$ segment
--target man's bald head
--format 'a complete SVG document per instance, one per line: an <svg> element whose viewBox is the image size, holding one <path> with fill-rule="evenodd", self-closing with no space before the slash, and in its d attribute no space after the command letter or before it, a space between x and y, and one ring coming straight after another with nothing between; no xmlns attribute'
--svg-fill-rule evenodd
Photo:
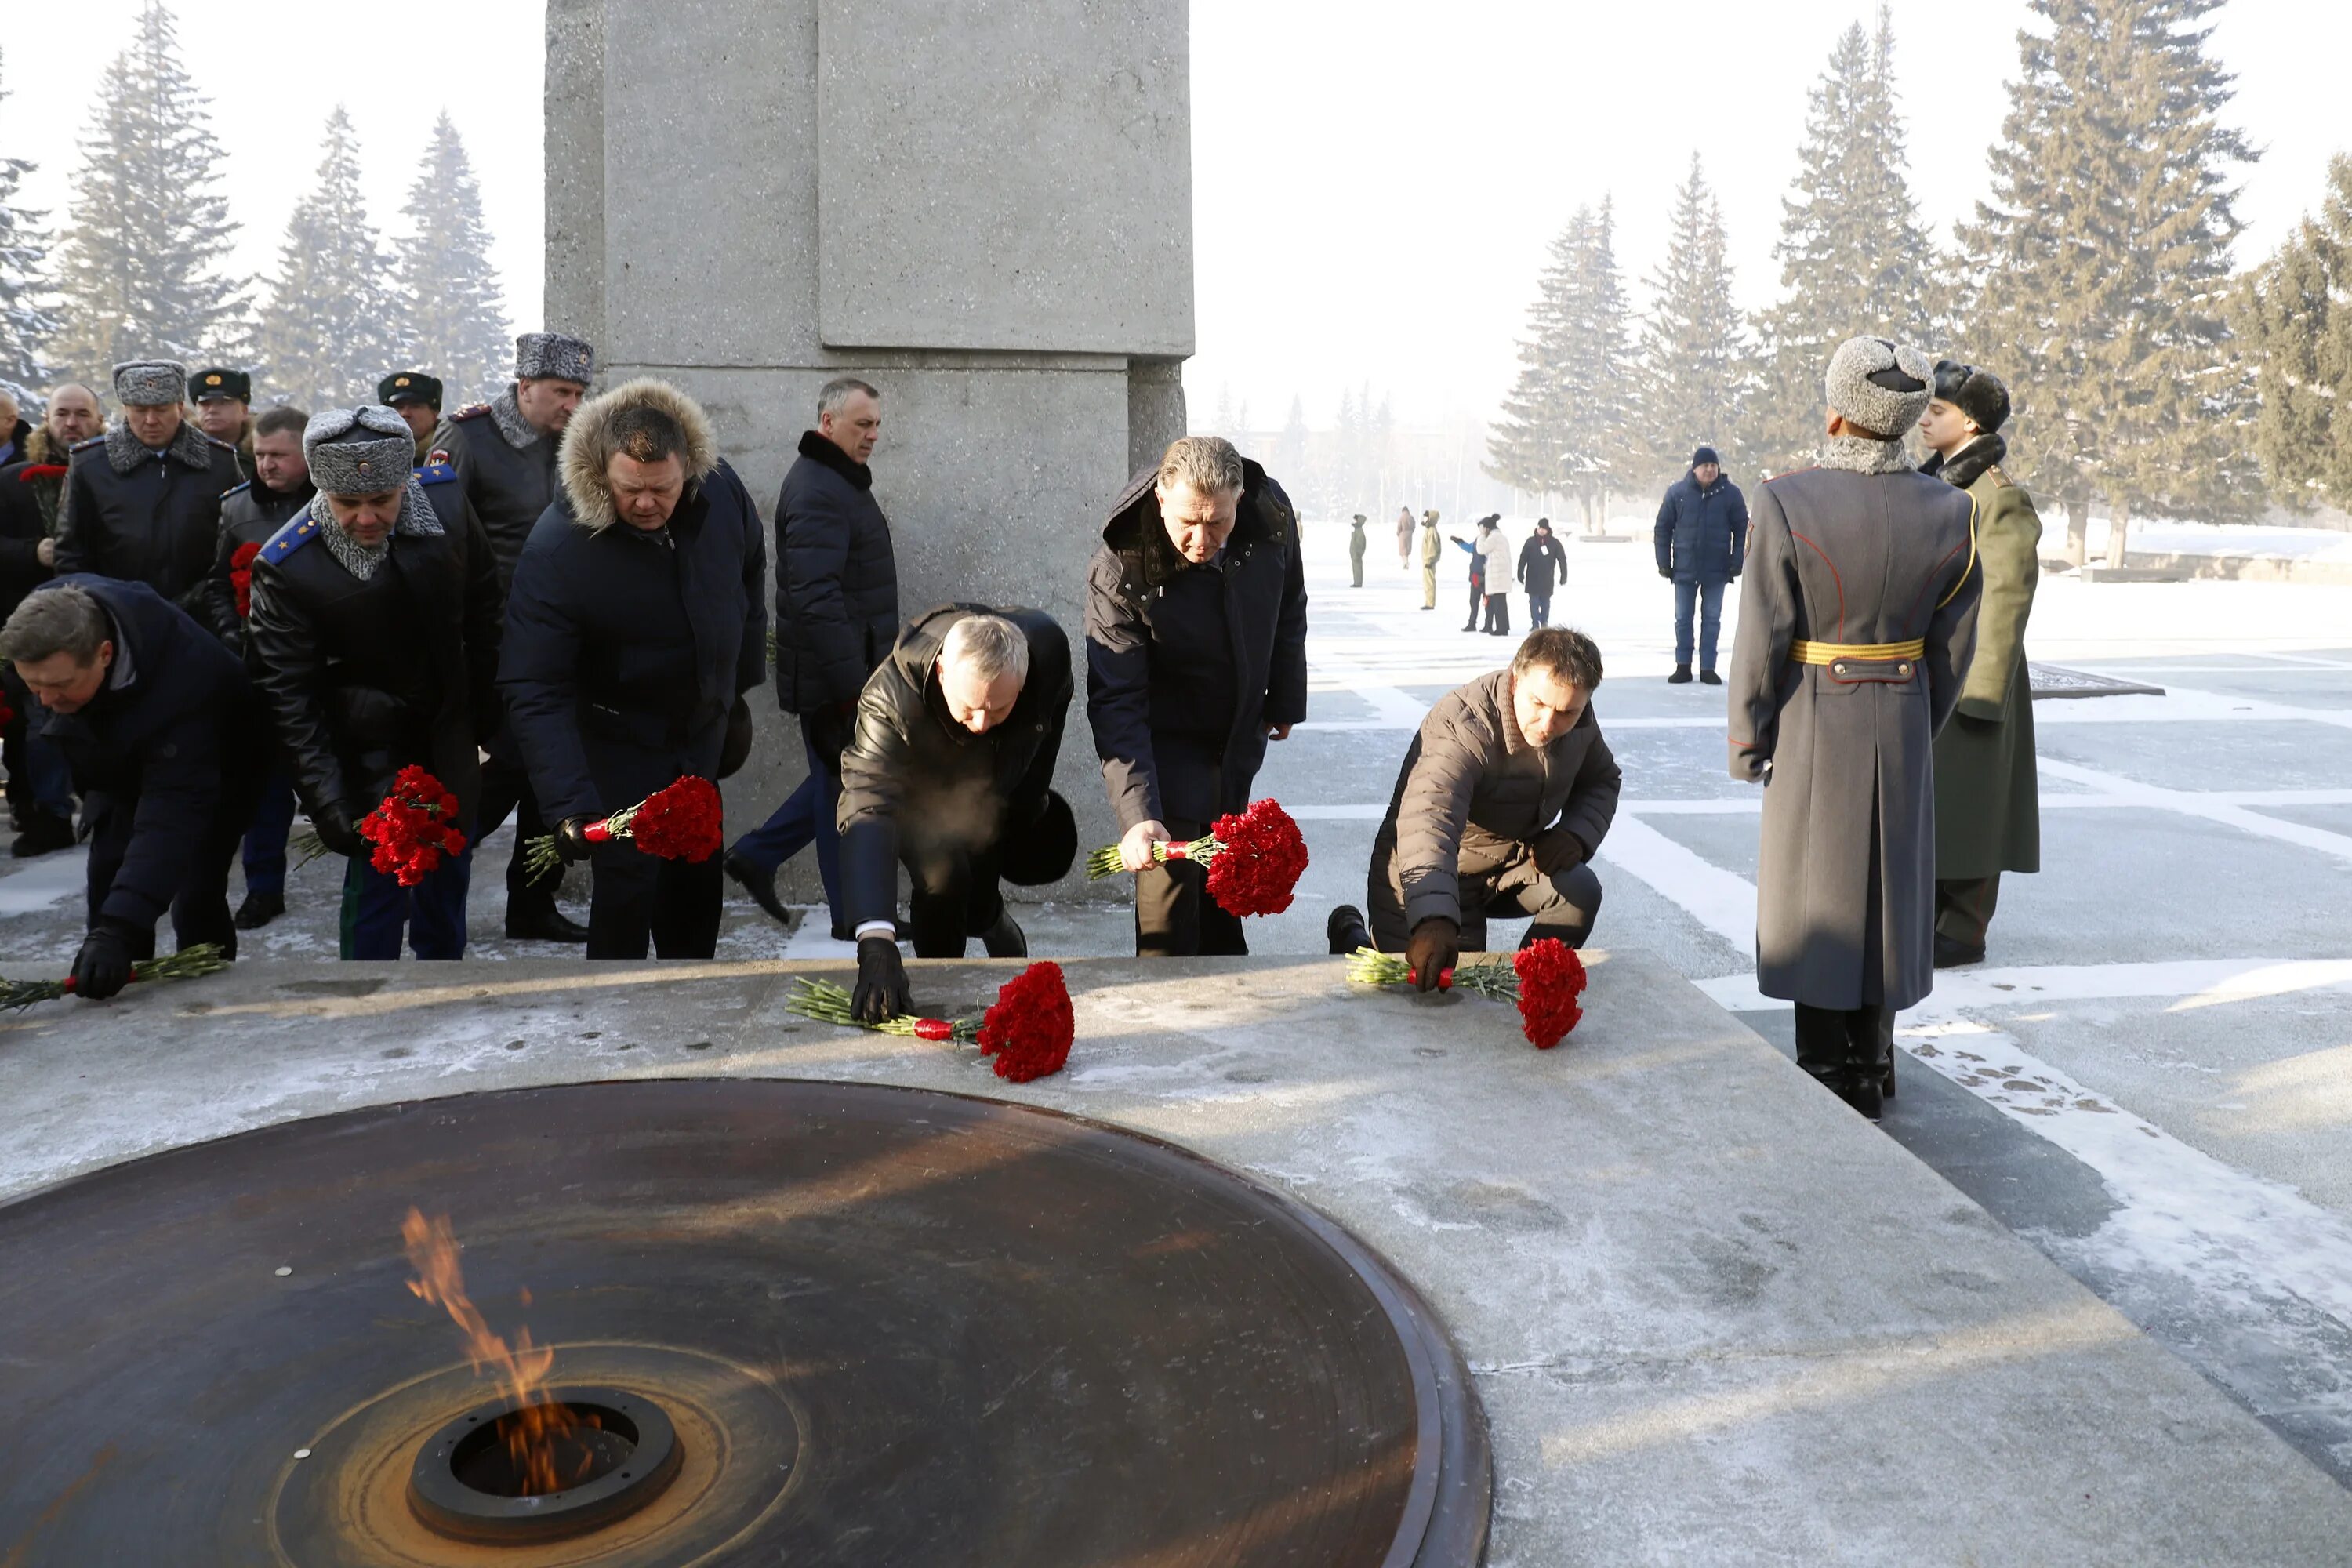
<svg viewBox="0 0 2352 1568"><path fill-rule="evenodd" d="M52 390L45 422L52 438L68 446L100 435L103 426L102 409L95 392L84 384L67 383Z"/></svg>

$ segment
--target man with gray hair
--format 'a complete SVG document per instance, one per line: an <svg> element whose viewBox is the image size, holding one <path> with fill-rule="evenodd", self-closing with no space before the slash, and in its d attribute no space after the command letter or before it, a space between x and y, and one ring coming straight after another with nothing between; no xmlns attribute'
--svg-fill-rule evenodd
<svg viewBox="0 0 2352 1568"><path fill-rule="evenodd" d="M898 586L890 527L876 498L869 461L881 428L880 394L867 382L844 375L827 382L819 393L817 426L803 434L775 507L777 690L782 710L798 717L808 773L800 785L761 827L739 839L726 857L725 869L772 917L787 918L772 885L779 867L813 842L835 941L852 937L839 888L837 816L841 759L866 679L888 654L898 636Z"/></svg>
<svg viewBox="0 0 2352 1568"><path fill-rule="evenodd" d="M131 964L153 955L156 921L169 909L180 948L215 942L233 958L237 940L226 900L226 879L268 752L264 723L244 668L216 637L145 584L77 574L30 594L0 628L0 653L42 708L35 728L64 754L89 820L87 931L72 971L76 994L94 1002L113 995L130 980Z"/></svg>
<svg viewBox="0 0 2352 1568"><path fill-rule="evenodd" d="M1731 776L1766 784L1758 869L1757 984L1762 994L1794 1002L1797 1061L1819 1081L1874 1121L1893 1082L1893 1020L1932 989L1936 858L1933 738L1953 711L1972 655L1981 586L1969 494L1911 469L1902 439L1928 406L1935 364L1922 351L1874 337L1850 340L1834 352L1826 374L1827 439L1815 467L1766 481L1754 509L1728 690Z"/></svg>
<svg viewBox="0 0 2352 1568"><path fill-rule="evenodd" d="M876 1022L908 1009L909 993L893 928L898 867L909 872L912 943L919 957L961 957L969 936L978 936L991 957L1025 956L1026 939L1004 906L999 879L1040 886L1065 876L1076 854L1076 829L1069 806L1051 787L1073 687L1067 637L1049 615L1034 609L955 604L930 610L908 626L861 691L853 738L843 754L840 810L843 892L857 942L858 975L853 1003L859 1017Z"/></svg>
<svg viewBox="0 0 2352 1568"><path fill-rule="evenodd" d="M558 496L558 453L562 439L594 374L594 349L581 338L542 331L516 338L515 381L490 401L456 411L442 428L440 444L495 552L501 590L509 592L519 558L537 522ZM535 883L524 868L523 845L548 831L526 770L512 746L501 736L485 769L479 826L485 836L515 815L515 840L507 868L506 933L509 939L577 943L587 941L587 929L565 916L555 905L556 878Z"/></svg>
<svg viewBox="0 0 2352 1568"><path fill-rule="evenodd" d="M1296 513L1278 482L1220 437L1186 437L1175 442L1115 500L1089 571L1086 620L1089 721L1122 838L1120 863L1136 876L1136 947L1139 957L1246 953L1242 921L1207 897L1205 872L1192 861L1156 862L1154 845L1202 837L1219 816L1245 810L1269 740L1285 740L1307 711L1307 605Z"/></svg>
<svg viewBox="0 0 2352 1568"><path fill-rule="evenodd" d="M103 435L73 447L59 520L54 562L58 574L89 574L146 584L165 599L194 608L212 563L223 493L244 480L235 448L210 437L184 416L187 368L177 361L129 361L114 366L113 389L122 417Z"/></svg>

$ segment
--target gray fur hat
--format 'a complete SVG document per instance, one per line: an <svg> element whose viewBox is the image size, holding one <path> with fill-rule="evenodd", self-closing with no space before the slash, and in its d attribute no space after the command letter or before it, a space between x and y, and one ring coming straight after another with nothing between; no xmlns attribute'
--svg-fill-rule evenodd
<svg viewBox="0 0 2352 1568"><path fill-rule="evenodd" d="M1900 437L1923 416L1933 391L1934 362L1921 350L1874 336L1848 340L1834 352L1824 380L1827 405L1853 424L1881 437Z"/></svg>
<svg viewBox="0 0 2352 1568"><path fill-rule="evenodd" d="M118 363L112 368L112 384L117 403L126 405L152 406L181 404L184 399L189 372L184 363L167 360L142 360Z"/></svg>
<svg viewBox="0 0 2352 1568"><path fill-rule="evenodd" d="M552 378L572 381L585 386L593 376L593 349L585 340L553 332L521 333L516 340L515 374L518 379Z"/></svg>
<svg viewBox="0 0 2352 1568"><path fill-rule="evenodd" d="M415 449L415 437L401 416L386 406L370 405L346 409L329 410L313 416L304 429L302 445L311 481L321 493L344 496L380 494L404 487L411 476Z"/></svg>

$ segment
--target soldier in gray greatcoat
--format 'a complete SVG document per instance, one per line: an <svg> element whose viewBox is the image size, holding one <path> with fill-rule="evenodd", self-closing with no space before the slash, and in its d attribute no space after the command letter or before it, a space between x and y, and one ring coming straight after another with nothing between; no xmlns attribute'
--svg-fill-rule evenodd
<svg viewBox="0 0 2352 1568"><path fill-rule="evenodd" d="M1754 510L1728 693L1731 776L1766 784L1759 867L1758 986L1764 994L1794 1002L1799 1065L1874 1121L1891 1079L1893 1017L1931 990L1936 841L1932 742L1957 703L1973 649L1982 577L1973 551L1973 506L1967 493L1911 469L1901 443L1929 401L1934 363L1916 349L1860 337L1838 348L1827 371L1828 437L1816 467L1767 481Z"/></svg>

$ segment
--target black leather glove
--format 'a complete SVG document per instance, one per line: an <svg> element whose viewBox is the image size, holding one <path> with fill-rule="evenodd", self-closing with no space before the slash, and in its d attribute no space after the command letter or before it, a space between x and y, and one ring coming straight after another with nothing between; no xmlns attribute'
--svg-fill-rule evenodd
<svg viewBox="0 0 2352 1568"><path fill-rule="evenodd" d="M562 860L567 863L576 863L589 860L597 847L585 837L585 830L593 819L585 817L572 817L559 823L555 834L556 847Z"/></svg>
<svg viewBox="0 0 2352 1568"><path fill-rule="evenodd" d="M835 773L839 773L842 755L854 737L856 707L855 701L830 705L808 716L808 736L811 743Z"/></svg>
<svg viewBox="0 0 2352 1568"><path fill-rule="evenodd" d="M1572 868L1589 858L1589 851L1578 837L1565 827L1557 826L1538 836L1532 846L1534 861L1538 870L1546 876L1551 876Z"/></svg>
<svg viewBox="0 0 2352 1568"><path fill-rule="evenodd" d="M853 995L852 1015L862 1022L877 1024L911 1010L910 989L897 942L889 937L877 934L860 938L857 943L858 976Z"/></svg>
<svg viewBox="0 0 2352 1568"><path fill-rule="evenodd" d="M131 961L127 942L120 932L103 925L89 931L77 956L70 976L74 994L89 1001L102 1001L117 995L131 979Z"/></svg>
<svg viewBox="0 0 2352 1568"><path fill-rule="evenodd" d="M321 805L311 816L312 824L320 842L330 853L345 858L355 858L370 853L367 844L358 833L348 810L340 802Z"/></svg>
<svg viewBox="0 0 2352 1568"><path fill-rule="evenodd" d="M1406 954L1417 989L1424 994L1439 988L1441 973L1457 966L1459 956L1459 927L1456 921L1442 917L1433 917L1417 923L1407 943Z"/></svg>

